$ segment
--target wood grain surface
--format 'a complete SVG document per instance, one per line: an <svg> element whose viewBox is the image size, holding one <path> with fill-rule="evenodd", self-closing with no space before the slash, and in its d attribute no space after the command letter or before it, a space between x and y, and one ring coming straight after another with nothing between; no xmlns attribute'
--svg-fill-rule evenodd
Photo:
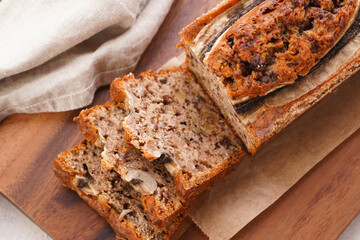
<svg viewBox="0 0 360 240"><path fill-rule="evenodd" d="M9 117L0 123L1 154L0 165L0 192L55 239L114 239L114 234L109 226L72 191L63 187L52 173L52 161L61 152L75 145L82 137L71 119L79 114L79 110L61 113L19 114ZM236 235L233 239L334 239L360 210L360 132L357 131L313 169L278 201ZM158 33L142 57L135 72L138 73L152 68L156 69L172 57L178 55L182 50L175 47L179 41L178 32L185 26L199 16L217 4L216 0L176 0ZM176 235L174 239L207 239L205 235L187 218ZM110 99L108 86L97 90L93 104L103 104L106 100Z"/></svg>

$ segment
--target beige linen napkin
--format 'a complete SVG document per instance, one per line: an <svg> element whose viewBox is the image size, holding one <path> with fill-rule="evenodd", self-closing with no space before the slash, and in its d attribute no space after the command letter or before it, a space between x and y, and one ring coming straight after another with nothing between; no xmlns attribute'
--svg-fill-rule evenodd
<svg viewBox="0 0 360 240"><path fill-rule="evenodd" d="M0 120L13 113L27 113L70 110L82 107L91 103L95 90L100 86L108 84L116 77L121 76L135 68L137 62L161 24L171 6L173 0L106 0L98 1L92 0L30 1L20 0L14 1L6 0L0 2Z"/></svg>

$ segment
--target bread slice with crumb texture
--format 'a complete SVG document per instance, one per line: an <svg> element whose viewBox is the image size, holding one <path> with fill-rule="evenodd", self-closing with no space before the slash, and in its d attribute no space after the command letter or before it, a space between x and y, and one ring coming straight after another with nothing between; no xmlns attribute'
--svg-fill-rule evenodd
<svg viewBox="0 0 360 240"><path fill-rule="evenodd" d="M169 239L178 226L179 222L170 223L163 231L159 232L154 229L154 226L144 211L141 200L141 194L136 191L126 182L121 180L120 176L114 171L101 171L101 156L102 148L96 147L94 143L85 140L71 149L62 153L54 160L53 167L55 174L62 182L66 186L77 192L78 195L103 217L108 221L116 234L116 237L122 239L152 239L156 240L165 239Z"/></svg>
<svg viewBox="0 0 360 240"><path fill-rule="evenodd" d="M192 198L208 188L228 173L245 154L240 141L229 125L219 112L215 105L202 89L190 71L180 68L162 70L157 73L150 71L140 74L138 78L131 74L113 81L110 90L112 98L116 101L124 104L129 113L123 123L126 138L134 147L139 149L143 152L143 156L149 160L158 163L162 163L174 178L175 189L180 198L185 199Z"/></svg>
<svg viewBox="0 0 360 240"><path fill-rule="evenodd" d="M172 178L163 165L158 163L152 163L143 158L140 151L126 144L123 132L122 123L126 115L125 110L120 105L112 101L102 105L96 106L82 111L76 121L81 132L89 141L93 141L95 145L102 149L101 156L101 167L103 171L114 170L121 175L122 180L127 182L138 192L142 195L142 201L145 211L153 223L156 229L160 231L168 226L171 222L176 220L181 221L187 214L190 209L191 201L181 201L175 192Z"/></svg>

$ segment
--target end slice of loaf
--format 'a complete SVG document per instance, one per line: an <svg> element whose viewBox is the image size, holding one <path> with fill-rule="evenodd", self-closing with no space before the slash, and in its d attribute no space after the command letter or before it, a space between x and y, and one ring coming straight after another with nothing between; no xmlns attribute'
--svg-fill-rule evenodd
<svg viewBox="0 0 360 240"><path fill-rule="evenodd" d="M125 119L123 125L127 139L134 146L142 151L144 157L157 163L162 163L174 178L176 192L181 198L186 199L194 197L223 177L245 154L238 138L212 101L204 92L192 74L187 69L174 68L169 70L163 70L157 73L151 71L141 74L136 78L130 74L121 79L114 80L110 89L112 98L119 103L124 103L130 113Z"/></svg>
<svg viewBox="0 0 360 240"><path fill-rule="evenodd" d="M170 223L165 231L159 232L156 231L152 223L144 211L141 200L141 194L137 192L114 171L101 171L101 155L102 149L96 146L92 143L85 140L75 147L66 152L61 153L54 161L53 168L56 175L62 182L66 186L77 192L79 196L103 217L107 220L115 232L117 237L123 239L154 239L158 240L163 239L168 239L178 226L178 223Z"/></svg>
<svg viewBox="0 0 360 240"><path fill-rule="evenodd" d="M96 106L82 111L76 120L81 133L89 140L94 142L98 147L102 149L101 156L101 167L103 171L114 169L121 176L122 180L127 182L137 191L142 194L142 201L145 211L157 229L160 230L167 227L172 221L181 221L187 214L190 209L191 201L181 201L175 192L173 180L171 176L162 164L158 163L152 163L143 158L139 150L127 145L124 139L122 123L125 118L126 114L125 110L118 104L114 102L108 102L104 105Z"/></svg>
<svg viewBox="0 0 360 240"><path fill-rule="evenodd" d="M181 31L181 44L185 49L187 56L187 65L196 76L241 138L249 152L253 154L290 123L338 86L358 68L357 58L359 47L359 13L360 1L292 1L250 0L245 2L237 0L228 0L223 2L214 9L194 21Z"/></svg>

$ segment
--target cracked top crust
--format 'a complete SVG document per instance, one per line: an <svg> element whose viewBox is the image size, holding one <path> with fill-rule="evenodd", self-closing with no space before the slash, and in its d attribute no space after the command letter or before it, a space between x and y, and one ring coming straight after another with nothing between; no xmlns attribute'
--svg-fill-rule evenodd
<svg viewBox="0 0 360 240"><path fill-rule="evenodd" d="M293 83L300 76L306 75L341 38L353 21L358 11L358 1L354 0L333 1L329 0L316 0L280 1L266 0L235 22L232 26L228 28L217 42L205 56L204 62L209 70L217 76L230 99L236 104L259 96L263 96L281 87ZM182 35L186 42L189 35L188 30L184 29ZM199 24L191 24L193 30L202 22L197 20Z"/></svg>

